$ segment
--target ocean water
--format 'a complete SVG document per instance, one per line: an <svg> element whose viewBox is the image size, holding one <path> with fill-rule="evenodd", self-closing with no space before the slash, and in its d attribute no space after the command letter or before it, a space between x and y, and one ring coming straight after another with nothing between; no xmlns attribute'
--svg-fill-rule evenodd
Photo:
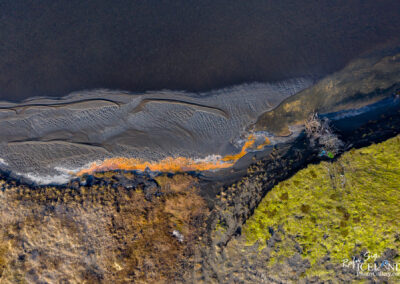
<svg viewBox="0 0 400 284"><path fill-rule="evenodd" d="M112 1L52 0L37 1L17 0L1 0L0 5L0 100L20 101L33 96L51 96L60 97L75 91L98 88L116 89L135 92L164 89L195 91L202 91L249 82L272 82L301 77L319 78L341 68L352 59L398 39L400 33L399 0L334 1L330 0L316 1L283 0L279 1L253 0L244 1L224 0L176 0L170 1L148 0L116 0Z"/></svg>

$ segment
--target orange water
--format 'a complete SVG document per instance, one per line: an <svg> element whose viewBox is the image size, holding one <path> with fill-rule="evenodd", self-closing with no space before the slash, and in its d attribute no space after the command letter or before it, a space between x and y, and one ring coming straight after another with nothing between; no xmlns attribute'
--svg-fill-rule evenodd
<svg viewBox="0 0 400 284"><path fill-rule="evenodd" d="M208 160L206 159L196 159L181 157L170 157L157 161L147 161L140 159L119 157L107 159L101 162L93 162L88 168L84 169L77 173L79 175L101 171L118 170L138 170L143 171L148 168L150 171L171 172L197 171L214 170L232 167L235 162L241 158L246 154L248 149L253 147L256 141L255 135L250 134L247 139L240 152L233 155L228 155L219 159ZM263 144L256 146L258 151L271 142L266 138Z"/></svg>

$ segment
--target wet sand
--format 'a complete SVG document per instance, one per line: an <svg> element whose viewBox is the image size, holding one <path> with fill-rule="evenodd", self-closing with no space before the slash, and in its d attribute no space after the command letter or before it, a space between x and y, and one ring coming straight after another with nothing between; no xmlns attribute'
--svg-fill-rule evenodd
<svg viewBox="0 0 400 284"><path fill-rule="evenodd" d="M231 167L251 149L263 149L265 145L275 144L274 139L269 140L267 133L249 133L246 129L252 125L263 112L274 109L283 100L310 86L313 81L306 79L295 79L273 84L247 84L204 93L196 93L165 91L133 94L126 92L99 90L77 92L61 99L39 98L15 104L8 102L0 103L0 128L3 134L0 138L0 147L1 169L10 171L15 177L22 177L40 184L55 183L65 183L76 175L116 169L167 172L217 170Z"/></svg>

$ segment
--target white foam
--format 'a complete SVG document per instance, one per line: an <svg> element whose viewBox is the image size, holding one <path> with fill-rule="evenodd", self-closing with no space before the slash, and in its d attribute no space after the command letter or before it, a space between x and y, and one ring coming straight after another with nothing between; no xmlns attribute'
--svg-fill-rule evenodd
<svg viewBox="0 0 400 284"><path fill-rule="evenodd" d="M4 159L0 158L0 164L8 166L8 164Z"/></svg>
<svg viewBox="0 0 400 284"><path fill-rule="evenodd" d="M40 185L44 185L53 184L59 185L68 183L71 179L71 175L66 174L54 175L38 175L30 172L28 173L15 173L18 175L28 179L36 184Z"/></svg>
<svg viewBox="0 0 400 284"><path fill-rule="evenodd" d="M217 163L221 162L222 158L222 156L220 155L210 155L203 158L197 158L193 160L197 163Z"/></svg>
<svg viewBox="0 0 400 284"><path fill-rule="evenodd" d="M94 161L87 163L84 165L80 167L76 167L72 168L73 167L67 167L55 166L54 169L55 170L62 173L67 174L71 176L81 171L90 167L93 163L100 164L103 162L99 160L95 160L97 161Z"/></svg>

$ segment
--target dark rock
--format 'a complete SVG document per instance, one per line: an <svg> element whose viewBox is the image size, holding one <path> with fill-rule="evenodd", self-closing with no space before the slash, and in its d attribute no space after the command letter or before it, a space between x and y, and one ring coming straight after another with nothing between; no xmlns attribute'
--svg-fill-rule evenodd
<svg viewBox="0 0 400 284"><path fill-rule="evenodd" d="M303 252L303 250L300 245L296 242L294 246L298 253L302 254Z"/></svg>
<svg viewBox="0 0 400 284"><path fill-rule="evenodd" d="M18 258L18 260L22 262L25 261L25 257L27 256L23 255L19 255Z"/></svg>
<svg viewBox="0 0 400 284"><path fill-rule="evenodd" d="M298 275L303 274L307 269L311 267L310 263L308 259L303 259L300 254L297 253L291 257L287 259L287 262L291 269Z"/></svg>

